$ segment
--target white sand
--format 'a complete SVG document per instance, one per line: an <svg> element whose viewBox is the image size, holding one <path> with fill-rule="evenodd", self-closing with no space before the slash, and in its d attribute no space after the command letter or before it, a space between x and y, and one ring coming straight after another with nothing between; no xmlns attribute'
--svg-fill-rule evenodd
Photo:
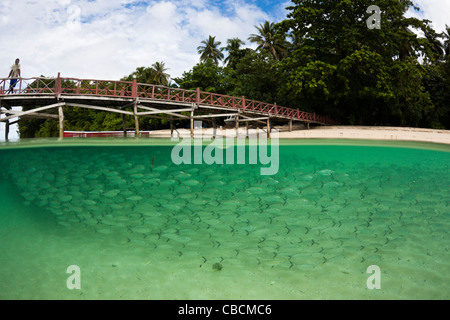
<svg viewBox="0 0 450 320"><path fill-rule="evenodd" d="M302 130L290 132L280 132L280 138L293 139L298 139L305 138L309 139L314 138L337 139L350 139L373 140L385 140L410 141L429 142L446 144L450 144L450 130L439 130L412 128L386 127L366 127L344 126L334 126L332 127L321 127L309 130Z"/></svg>
<svg viewBox="0 0 450 320"><path fill-rule="evenodd" d="M352 126L332 126L328 127L320 127L308 130L297 130L290 132L284 129L280 130L279 139L345 139L368 140L408 141L427 142L446 144L450 144L450 130L439 130L415 128L387 127L374 127ZM150 132L150 137L159 138L170 138L170 130L159 130ZM178 129L179 134L184 137L188 137L190 133L188 129Z"/></svg>

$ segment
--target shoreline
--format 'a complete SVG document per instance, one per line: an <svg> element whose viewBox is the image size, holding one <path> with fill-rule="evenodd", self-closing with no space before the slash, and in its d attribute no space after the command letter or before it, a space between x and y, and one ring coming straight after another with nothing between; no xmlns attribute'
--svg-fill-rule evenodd
<svg viewBox="0 0 450 320"><path fill-rule="evenodd" d="M279 135L279 139L321 139L364 140L395 141L426 142L444 144L450 145L450 130L441 130L417 128L387 127L350 126L349 126L332 126L328 127L319 127L308 130L305 129L289 132L277 126L276 129L280 130ZM170 130L157 130L150 133L150 138L171 138ZM188 129L177 129L178 133L185 138L191 133Z"/></svg>
<svg viewBox="0 0 450 320"><path fill-rule="evenodd" d="M345 143L349 141L361 142L368 141L375 143L380 142L393 143L397 142L414 143L425 143L445 146L446 150L450 145L450 130L440 130L417 128L385 127L341 126L331 126L329 127L319 127L308 130L304 129L299 129L289 132L286 127L275 127L279 132L278 138L283 141L305 143L313 141L317 142L335 140ZM144 138L109 138L105 137L99 138L65 138L62 142L55 138L23 139L11 140L10 142L0 141L0 148L15 147L27 147L40 146L48 142L51 146L64 145L64 144L71 145L81 144L96 145L108 144L123 145L139 145L157 141L170 145L174 143L171 139L171 133L170 129L150 131L150 134ZM177 129L176 131L180 137L189 139L190 135L190 129ZM203 129L201 136L207 139L212 137L212 128L207 129ZM218 135L225 136L225 130L233 131L236 129L218 129ZM245 128L242 127L240 133L241 137L245 136ZM54 144L55 140L59 142Z"/></svg>
<svg viewBox="0 0 450 320"><path fill-rule="evenodd" d="M320 127L309 130L301 130L290 132L280 132L280 138L287 139L341 139L364 140L399 141L428 142L432 143L450 144L450 130L440 130L416 128L386 127L374 127L352 126L334 126L330 127Z"/></svg>

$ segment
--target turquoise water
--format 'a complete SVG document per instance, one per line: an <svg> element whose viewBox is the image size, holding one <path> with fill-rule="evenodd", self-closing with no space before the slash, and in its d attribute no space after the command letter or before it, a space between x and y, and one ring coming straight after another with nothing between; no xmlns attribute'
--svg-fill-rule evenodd
<svg viewBox="0 0 450 320"><path fill-rule="evenodd" d="M171 160L171 146L68 146L0 148L0 299L450 299L450 281L447 273L450 268L449 244L450 218L450 153L447 147L435 150L413 148L351 145L316 145L311 143L280 146L280 168L277 175L260 176L261 165L174 165ZM81 290L68 290L66 283L68 278L67 267L78 265L81 271ZM370 265L378 265L381 271L381 290L368 290L366 282L370 275L366 271Z"/></svg>

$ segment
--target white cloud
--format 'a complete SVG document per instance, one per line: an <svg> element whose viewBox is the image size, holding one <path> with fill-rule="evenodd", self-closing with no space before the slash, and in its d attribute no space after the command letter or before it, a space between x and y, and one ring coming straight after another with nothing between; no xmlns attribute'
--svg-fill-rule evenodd
<svg viewBox="0 0 450 320"><path fill-rule="evenodd" d="M227 39L235 37L247 40L248 36L255 31L254 27L265 20L278 21L282 19L283 8L272 13L267 13L254 4L255 0L230 0L221 2L204 0L43 0L1 0L0 9L0 27L3 31L0 43L0 77L7 77L9 68L17 57L21 58L22 77L56 76L59 71L63 77L102 79L118 79L131 73L139 66L149 66L158 61L164 61L172 77L181 76L183 72L191 69L199 60L197 46L210 35L216 36L224 47ZM4 139L4 124L0 124L0 141ZM11 137L15 135L16 128L11 128Z"/></svg>
<svg viewBox="0 0 450 320"><path fill-rule="evenodd" d="M421 9L420 13L414 10L410 10L409 15L422 19L426 19L432 21L432 25L435 30L439 33L445 30L445 24L450 25L450 18L449 14L450 10L450 0L414 0L414 3Z"/></svg>
<svg viewBox="0 0 450 320"><path fill-rule="evenodd" d="M67 77L111 79L118 79L133 72L138 66L149 66L158 61L164 61L173 77L179 76L198 62L197 46L210 35L214 35L224 46L228 38L239 37L244 40L254 31L254 26L265 20L274 20L278 18L279 12L268 14L248 0L237 0L223 1L219 7L206 0L151 0L146 2L137 0L15 0L3 0L0 9L0 26L3 31L0 46L0 64L6 77L9 67L18 56L21 60L23 77L46 76L56 76L58 72Z"/></svg>

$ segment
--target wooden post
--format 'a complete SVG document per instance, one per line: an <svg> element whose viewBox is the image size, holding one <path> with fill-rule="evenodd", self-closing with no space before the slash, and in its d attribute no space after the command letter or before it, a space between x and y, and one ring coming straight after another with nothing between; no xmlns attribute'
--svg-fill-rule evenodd
<svg viewBox="0 0 450 320"><path fill-rule="evenodd" d="M236 121L235 126L236 134L238 134L239 126L240 128L239 121L239 114L237 114L235 119Z"/></svg>
<svg viewBox="0 0 450 320"><path fill-rule="evenodd" d="M135 79L133 80L132 91L132 96L133 100L136 100L138 97L138 90L137 79Z"/></svg>
<svg viewBox="0 0 450 320"><path fill-rule="evenodd" d="M63 108L61 105L58 109L59 113L59 140L62 140L64 137L64 115Z"/></svg>
<svg viewBox="0 0 450 320"><path fill-rule="evenodd" d="M293 122L292 117L289 122L289 132L292 132L293 130Z"/></svg>
<svg viewBox="0 0 450 320"><path fill-rule="evenodd" d="M58 99L62 92L62 83L60 74L59 72L55 82L55 92L54 92L56 99L57 97Z"/></svg>
<svg viewBox="0 0 450 320"><path fill-rule="evenodd" d="M249 138L249 123L250 122L246 121L246 138Z"/></svg>
<svg viewBox="0 0 450 320"><path fill-rule="evenodd" d="M307 126L307 130L310 130L310 123L308 121Z"/></svg>
<svg viewBox="0 0 450 320"><path fill-rule="evenodd" d="M5 123L5 141L8 142L9 140L9 135L10 125L9 120L6 120ZM8 116L8 114L5 115Z"/></svg>
<svg viewBox="0 0 450 320"><path fill-rule="evenodd" d="M139 121L137 113L138 113L138 107L136 102L134 105L134 111L135 125L136 133L136 137L137 139L140 135Z"/></svg>
<svg viewBox="0 0 450 320"><path fill-rule="evenodd" d="M174 127L173 118L171 115L170 122L171 136L172 137L173 137Z"/></svg>
<svg viewBox="0 0 450 320"><path fill-rule="evenodd" d="M271 127L270 118L268 118L267 121L267 138L270 139L271 139Z"/></svg>
<svg viewBox="0 0 450 320"><path fill-rule="evenodd" d="M124 114L122 114L122 118L123 126L124 137L127 137L127 126L126 115Z"/></svg>
<svg viewBox="0 0 450 320"><path fill-rule="evenodd" d="M201 93L200 88L197 88L196 97L196 101L197 107L199 107L201 103Z"/></svg>
<svg viewBox="0 0 450 320"><path fill-rule="evenodd" d="M9 138L9 120L6 120L5 123L5 141L7 142ZM2 101L0 101L0 116L3 112L2 113L1 109L3 106ZM7 117L9 116L5 111L5 116Z"/></svg>
<svg viewBox="0 0 450 320"><path fill-rule="evenodd" d="M194 138L194 110L191 111L190 122L190 126L191 138Z"/></svg>
<svg viewBox="0 0 450 320"><path fill-rule="evenodd" d="M215 139L217 134L217 127L216 118L214 118L212 119L213 125L213 139Z"/></svg>

